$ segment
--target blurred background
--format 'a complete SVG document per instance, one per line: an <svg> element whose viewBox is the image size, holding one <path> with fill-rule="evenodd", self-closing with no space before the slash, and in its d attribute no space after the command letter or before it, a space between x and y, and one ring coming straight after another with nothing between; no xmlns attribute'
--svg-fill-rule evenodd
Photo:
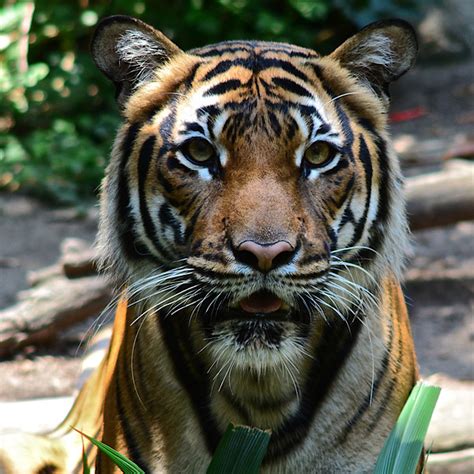
<svg viewBox="0 0 474 474"><path fill-rule="evenodd" d="M69 396L73 393L83 351L77 347L93 320L109 300L110 288L95 272L92 244L97 227L97 191L119 121L118 109L113 98L113 86L98 72L89 55L89 43L96 24L102 17L116 13L136 16L160 29L184 50L228 39L257 39L292 42L327 54L349 36L372 21L387 18L402 18L414 24L421 44L417 66L392 87L391 130L406 178L414 246L406 275L406 290L422 375L445 386L433 428L434 450L441 453L432 464L431 472L474 472L474 330L473 311L474 263L474 179L472 159L474 155L474 4L473 0L215 0L136 1L132 0L39 0L32 2L4 1L0 11L0 309L0 350L2 378L0 393L0 428L8 427L7 414L18 422L12 403L37 397ZM463 408L454 413L460 402Z"/></svg>

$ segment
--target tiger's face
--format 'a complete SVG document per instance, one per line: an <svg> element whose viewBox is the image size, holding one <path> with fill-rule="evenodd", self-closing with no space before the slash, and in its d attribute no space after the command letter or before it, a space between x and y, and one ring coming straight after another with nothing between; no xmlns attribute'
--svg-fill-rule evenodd
<svg viewBox="0 0 474 474"><path fill-rule="evenodd" d="M390 200L388 190L399 200L399 168L386 141L386 83L406 71L414 59L405 49L414 50L414 39L403 24L396 23L359 33L328 57L321 57L313 51L286 44L258 42L225 42L184 53L160 34L140 22L117 18L95 34L95 61L117 84L126 122L118 136L104 189L101 240L108 261L131 285L131 293L145 293L152 307L166 314L198 320L204 337L217 351L230 350L271 361L286 347L302 348L323 319L353 317L356 307L376 300L377 275L388 267L397 272L405 240L403 206Z"/></svg>

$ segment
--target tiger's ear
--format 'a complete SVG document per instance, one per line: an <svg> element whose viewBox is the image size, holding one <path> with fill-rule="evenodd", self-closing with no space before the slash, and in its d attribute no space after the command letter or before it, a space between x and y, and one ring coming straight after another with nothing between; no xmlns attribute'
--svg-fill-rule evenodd
<svg viewBox="0 0 474 474"><path fill-rule="evenodd" d="M178 47L160 32L142 21L128 16L117 15L105 18L98 24L91 42L91 49L93 60L97 66L116 86L116 97L119 105L123 107L127 99L136 87L152 79L157 68L166 62L173 56L181 52Z"/></svg>
<svg viewBox="0 0 474 474"><path fill-rule="evenodd" d="M418 48L415 31L410 24L402 20L383 20L370 24L347 40L332 53L330 57L339 61L342 66L346 68L361 81L368 83L373 90L384 98L388 98L388 84L397 79L413 66Z"/></svg>

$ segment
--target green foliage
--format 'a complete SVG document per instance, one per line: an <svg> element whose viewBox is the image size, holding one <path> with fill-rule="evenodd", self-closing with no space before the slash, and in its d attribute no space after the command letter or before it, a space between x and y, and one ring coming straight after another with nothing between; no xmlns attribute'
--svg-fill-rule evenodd
<svg viewBox="0 0 474 474"><path fill-rule="evenodd" d="M207 474L258 474L262 462L267 450L271 435L270 431L264 431L259 429L246 426L234 426L230 423L227 429L219 443L208 468Z"/></svg>
<svg viewBox="0 0 474 474"><path fill-rule="evenodd" d="M114 463L123 473L128 474L145 474L143 470L133 462L123 455L106 444L76 429L76 431L86 438L94 445ZM87 466L87 458L83 456L83 466ZM87 474L87 470L83 473Z"/></svg>
<svg viewBox="0 0 474 474"><path fill-rule="evenodd" d="M413 0L287 0L276 2L265 0L179 0L175 2L146 2L142 0L82 0L75 2L56 0L37 0L33 2L15 2L8 0L0 12L0 188L27 189L61 202L73 202L92 196L99 182L119 119L113 96L113 87L95 68L89 54L89 45L94 26L101 17L113 14L124 14L138 17L160 28L182 48L187 49L228 39L251 38L291 42L326 52L365 23L382 17L401 16L410 19L417 13L416 7L421 3Z"/></svg>
<svg viewBox="0 0 474 474"><path fill-rule="evenodd" d="M414 474L419 461L428 427L441 390L439 387L429 385L422 382L418 382L413 389L401 413L378 458L374 474L394 474L401 473Z"/></svg>

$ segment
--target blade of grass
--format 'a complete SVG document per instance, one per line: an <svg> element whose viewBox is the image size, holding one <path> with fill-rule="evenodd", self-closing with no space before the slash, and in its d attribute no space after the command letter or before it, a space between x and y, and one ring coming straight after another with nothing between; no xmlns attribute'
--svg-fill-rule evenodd
<svg viewBox="0 0 474 474"><path fill-rule="evenodd" d="M118 467L126 474L145 474L145 472L138 466L123 455L109 446L94 438L86 434L75 428L72 428L76 431L89 440L93 444L102 452L111 459L114 464Z"/></svg>
<svg viewBox="0 0 474 474"><path fill-rule="evenodd" d="M86 450L85 452L84 440L85 439L81 438L82 444L82 456L83 454L82 460L83 474L90 474L90 468L88 464L88 460Z"/></svg>
<svg viewBox="0 0 474 474"><path fill-rule="evenodd" d="M207 470L207 474L257 474L267 450L271 434L271 432L245 426L234 426L230 424L218 445L210 464Z"/></svg>
<svg viewBox="0 0 474 474"><path fill-rule="evenodd" d="M441 389L422 382L418 382L413 389L404 407L377 460L374 474L394 474L402 472L408 474L414 473L420 457L429 423Z"/></svg>
<svg viewBox="0 0 474 474"><path fill-rule="evenodd" d="M399 452L394 467L394 472L415 472L419 460L430 421L440 393L440 388L438 387L423 385L418 394L413 409L413 413L408 422L404 432Z"/></svg>
<svg viewBox="0 0 474 474"><path fill-rule="evenodd" d="M412 390L402 410L396 423L384 445L382 450L378 457L375 469L374 474L392 474L395 461L398 451L399 450L404 429L412 411L415 399L420 389L418 383Z"/></svg>

